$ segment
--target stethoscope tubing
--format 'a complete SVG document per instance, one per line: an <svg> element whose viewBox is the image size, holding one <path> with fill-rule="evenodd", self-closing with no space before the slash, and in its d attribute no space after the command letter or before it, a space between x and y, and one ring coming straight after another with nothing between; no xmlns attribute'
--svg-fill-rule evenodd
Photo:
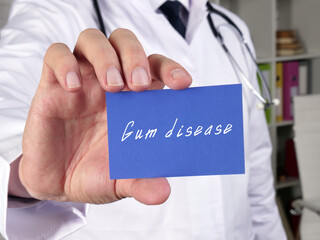
<svg viewBox="0 0 320 240"><path fill-rule="evenodd" d="M240 77L243 81L256 97L260 100L263 105L262 107L259 104L259 108L268 108L272 105L279 105L278 100L272 100L270 90L267 81L260 70L255 58L246 41L241 30L237 26L229 17L222 12L216 9L207 1L207 6L208 12L207 19L210 27L214 36L219 42L231 62L235 67L239 73ZM262 88L265 94L266 94L266 98L262 97L262 95L254 88L237 62L230 52L227 46L225 45L223 37L219 30L215 26L211 17L211 13L217 14L223 18L229 25L233 27L236 33L235 34L239 40L239 41L244 47L249 56L254 64L258 74L262 82Z"/></svg>
<svg viewBox="0 0 320 240"><path fill-rule="evenodd" d="M207 5L208 12L207 19L213 34L215 38L217 38L228 57L233 66L235 66L242 80L252 92L261 102L263 105L258 108L267 108L273 105L278 105L279 101L277 99L271 100L271 93L267 82L260 70L254 56L247 43L243 36L243 34L239 28L227 15L220 11L216 9L207 1L206 7ZM252 85L239 65L235 58L234 58L225 44L222 36L220 32L215 26L212 19L211 13L217 14L223 18L229 24L235 29L239 36L237 36L240 42L244 46L256 68L257 72L259 76L262 81L262 86L266 95L266 98L262 97L262 96ZM93 0L94 7L96 12L101 32L103 32L106 36L105 26L101 15L101 11L99 5L98 0Z"/></svg>

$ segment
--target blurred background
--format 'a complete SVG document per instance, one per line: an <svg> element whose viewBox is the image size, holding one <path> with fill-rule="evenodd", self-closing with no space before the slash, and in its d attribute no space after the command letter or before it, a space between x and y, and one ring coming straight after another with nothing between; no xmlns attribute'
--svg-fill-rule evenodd
<svg viewBox="0 0 320 240"><path fill-rule="evenodd" d="M9 13L10 6L12 2L12 0L0 0L0 28L2 28L5 24L7 20Z"/></svg>

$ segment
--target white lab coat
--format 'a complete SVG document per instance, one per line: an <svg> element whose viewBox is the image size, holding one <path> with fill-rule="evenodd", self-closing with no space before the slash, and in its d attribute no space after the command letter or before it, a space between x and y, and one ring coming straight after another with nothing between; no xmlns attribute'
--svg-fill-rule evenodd
<svg viewBox="0 0 320 240"><path fill-rule="evenodd" d="M33 203L22 203L12 199L7 200L7 190L9 170L9 164L22 153L21 144L23 130L29 107L40 78L43 57L48 46L55 42L63 42L73 49L80 31L90 27L98 27L97 18L91 0L55 0L17 0L13 6L8 23L1 33L0 52L0 212L0 231L3 238L16 239L103 239L125 239L186 240L190 239L245 240L261 239L276 240L286 239L275 203L275 197L270 157L271 153L271 145L263 111L256 109L257 100L244 84L243 87L243 107L246 174L241 175L169 178L172 193L167 202L159 206L145 206L131 199L125 199L112 204L98 205L44 201ZM124 0L100 0L100 5L107 34L119 27L127 28L133 31L141 42L147 54L158 53L166 55L183 65L193 77L193 86L200 86L239 83L239 79L222 48L213 36L206 19L205 0L190 1L189 21L185 40L172 28L164 16L155 10L158 1ZM213 15L215 23L220 29L232 53L254 85L257 86L255 69L247 54L242 51L236 36L221 17ZM237 16L217 6L232 18L241 29L252 48L252 43L246 26Z"/></svg>

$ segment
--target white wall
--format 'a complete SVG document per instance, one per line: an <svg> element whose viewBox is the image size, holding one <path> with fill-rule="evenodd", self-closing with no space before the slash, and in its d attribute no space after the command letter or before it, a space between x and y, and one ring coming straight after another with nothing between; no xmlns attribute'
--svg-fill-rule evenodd
<svg viewBox="0 0 320 240"><path fill-rule="evenodd" d="M12 0L0 0L0 28L2 28L5 24L7 21L8 16L11 3L12 3Z"/></svg>

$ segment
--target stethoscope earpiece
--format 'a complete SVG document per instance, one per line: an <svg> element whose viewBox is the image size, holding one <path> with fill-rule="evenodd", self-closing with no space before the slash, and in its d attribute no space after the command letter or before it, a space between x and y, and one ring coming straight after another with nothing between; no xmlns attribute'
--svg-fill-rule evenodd
<svg viewBox="0 0 320 240"><path fill-rule="evenodd" d="M280 105L280 100L276 98L275 99L274 98L272 102L274 106L276 106Z"/></svg>
<svg viewBox="0 0 320 240"><path fill-rule="evenodd" d="M256 108L259 110L267 109L272 106L278 106L280 104L280 100L276 98L272 100L271 103L267 102L269 103L265 103L259 102L256 106Z"/></svg>

